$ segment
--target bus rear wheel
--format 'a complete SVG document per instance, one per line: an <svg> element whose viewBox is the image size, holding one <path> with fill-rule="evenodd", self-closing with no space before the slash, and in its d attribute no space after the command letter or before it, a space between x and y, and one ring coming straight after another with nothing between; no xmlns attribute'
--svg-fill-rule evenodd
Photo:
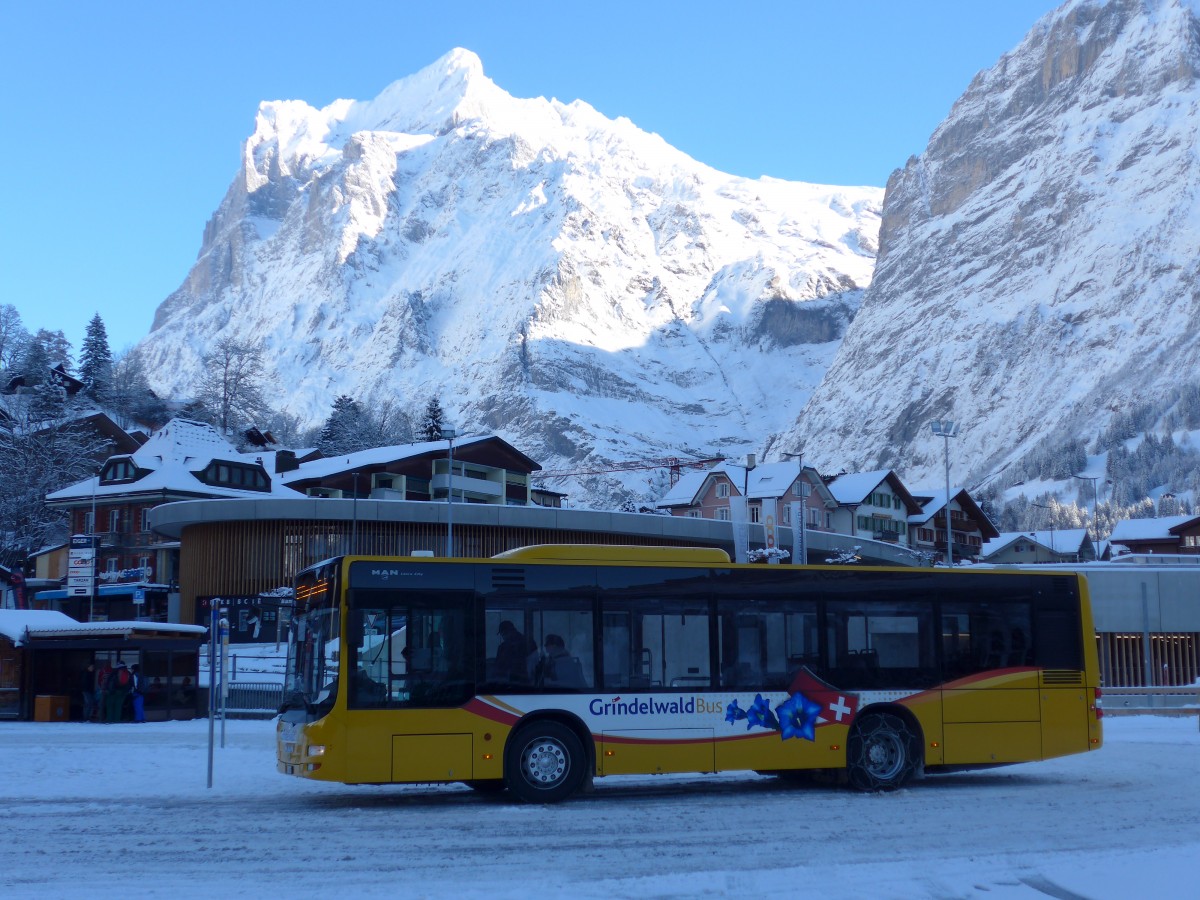
<svg viewBox="0 0 1200 900"><path fill-rule="evenodd" d="M860 791L889 791L900 787L911 778L917 768L920 743L908 724L899 716L886 713L873 713L862 717L854 726L848 739L847 768L849 783Z"/></svg>
<svg viewBox="0 0 1200 900"><path fill-rule="evenodd" d="M509 739L505 762L505 782L512 793L522 801L533 803L555 803L566 799L578 791L585 778L585 756L581 742L572 730L559 722L545 721L523 726Z"/></svg>

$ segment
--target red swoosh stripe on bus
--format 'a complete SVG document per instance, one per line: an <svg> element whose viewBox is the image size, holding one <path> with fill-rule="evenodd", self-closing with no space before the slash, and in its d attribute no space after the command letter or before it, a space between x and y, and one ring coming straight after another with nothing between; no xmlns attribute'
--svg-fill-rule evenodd
<svg viewBox="0 0 1200 900"><path fill-rule="evenodd" d="M481 717L509 726L515 725L520 717L516 715L497 708L475 697L464 706L465 710Z"/></svg>

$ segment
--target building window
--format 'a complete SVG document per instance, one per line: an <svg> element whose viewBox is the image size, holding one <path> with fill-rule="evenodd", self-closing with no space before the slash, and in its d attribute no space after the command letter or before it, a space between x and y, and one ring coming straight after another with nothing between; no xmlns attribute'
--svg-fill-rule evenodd
<svg viewBox="0 0 1200 900"><path fill-rule="evenodd" d="M717 498L728 498L730 495L730 485L726 482L718 482L716 486L716 494Z"/></svg>
<svg viewBox="0 0 1200 900"><path fill-rule="evenodd" d="M105 564L106 566L105 571L109 573L113 573L117 572L117 566L118 560L114 558L107 559Z"/></svg>
<svg viewBox="0 0 1200 900"><path fill-rule="evenodd" d="M753 506L749 508L750 520L753 523L759 523L761 520L761 506Z"/></svg>
<svg viewBox="0 0 1200 900"><path fill-rule="evenodd" d="M696 518L701 518L701 510L689 510L687 513L687 517Z"/></svg>
<svg viewBox="0 0 1200 900"><path fill-rule="evenodd" d="M145 507L140 512L140 526L139 530L142 532L150 532L149 516L151 507Z"/></svg>
<svg viewBox="0 0 1200 900"><path fill-rule="evenodd" d="M116 532L120 531L121 523L121 511L118 509L114 509L109 511L109 526L108 530L111 532Z"/></svg>
<svg viewBox="0 0 1200 900"><path fill-rule="evenodd" d="M783 507L783 524L791 525L791 505L789 504Z"/></svg>
<svg viewBox="0 0 1200 900"><path fill-rule="evenodd" d="M723 507L716 510L716 518L721 521L730 521L730 509Z"/></svg>
<svg viewBox="0 0 1200 900"><path fill-rule="evenodd" d="M131 461L127 459L113 460L109 463L103 476L102 481L107 482L132 480L136 477L137 473L135 468Z"/></svg>

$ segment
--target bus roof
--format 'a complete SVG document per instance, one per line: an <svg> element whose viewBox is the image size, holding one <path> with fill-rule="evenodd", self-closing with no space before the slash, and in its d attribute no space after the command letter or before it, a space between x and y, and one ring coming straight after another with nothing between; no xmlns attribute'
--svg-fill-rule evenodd
<svg viewBox="0 0 1200 900"><path fill-rule="evenodd" d="M521 561L575 561L629 563L683 563L728 565L731 559L726 551L714 548L655 546L546 544L522 547L496 554L493 559Z"/></svg>

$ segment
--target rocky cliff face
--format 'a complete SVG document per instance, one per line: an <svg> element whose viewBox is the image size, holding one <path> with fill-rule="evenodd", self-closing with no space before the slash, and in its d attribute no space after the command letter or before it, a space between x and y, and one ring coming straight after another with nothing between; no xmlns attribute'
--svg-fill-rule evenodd
<svg viewBox="0 0 1200 900"><path fill-rule="evenodd" d="M999 471L1046 435L1091 437L1116 411L1140 401L1169 398L1180 382L1193 379L1200 356L1200 300L1196 238L1200 215L1200 168L1196 164L1200 131L1200 26L1190 3L1176 0L1074 0L1038 22L1020 46L975 78L921 154L892 175L887 186L875 279L827 374L796 424L772 442L776 450L805 445L809 460L828 469L896 467L912 482L940 480L943 447L930 431L930 420L950 417L963 427L953 446L956 481Z"/></svg>
<svg viewBox="0 0 1200 900"><path fill-rule="evenodd" d="M732 177L703 166L625 120L610 121L585 104L512 98L484 76L479 58L460 49L366 102L339 101L320 111L298 101L262 103L236 179L206 229L200 256L181 287L159 306L152 331L139 347L162 390L184 395L197 383L201 355L220 336L263 340L280 380L280 407L312 424L324 420L339 393L371 401L395 396L416 412L435 393L459 429L496 431L552 469L691 452L742 454L793 420L830 362L873 271L881 196L877 189L828 187ZM579 501L608 505L645 491L645 476L627 475L558 482Z"/></svg>

